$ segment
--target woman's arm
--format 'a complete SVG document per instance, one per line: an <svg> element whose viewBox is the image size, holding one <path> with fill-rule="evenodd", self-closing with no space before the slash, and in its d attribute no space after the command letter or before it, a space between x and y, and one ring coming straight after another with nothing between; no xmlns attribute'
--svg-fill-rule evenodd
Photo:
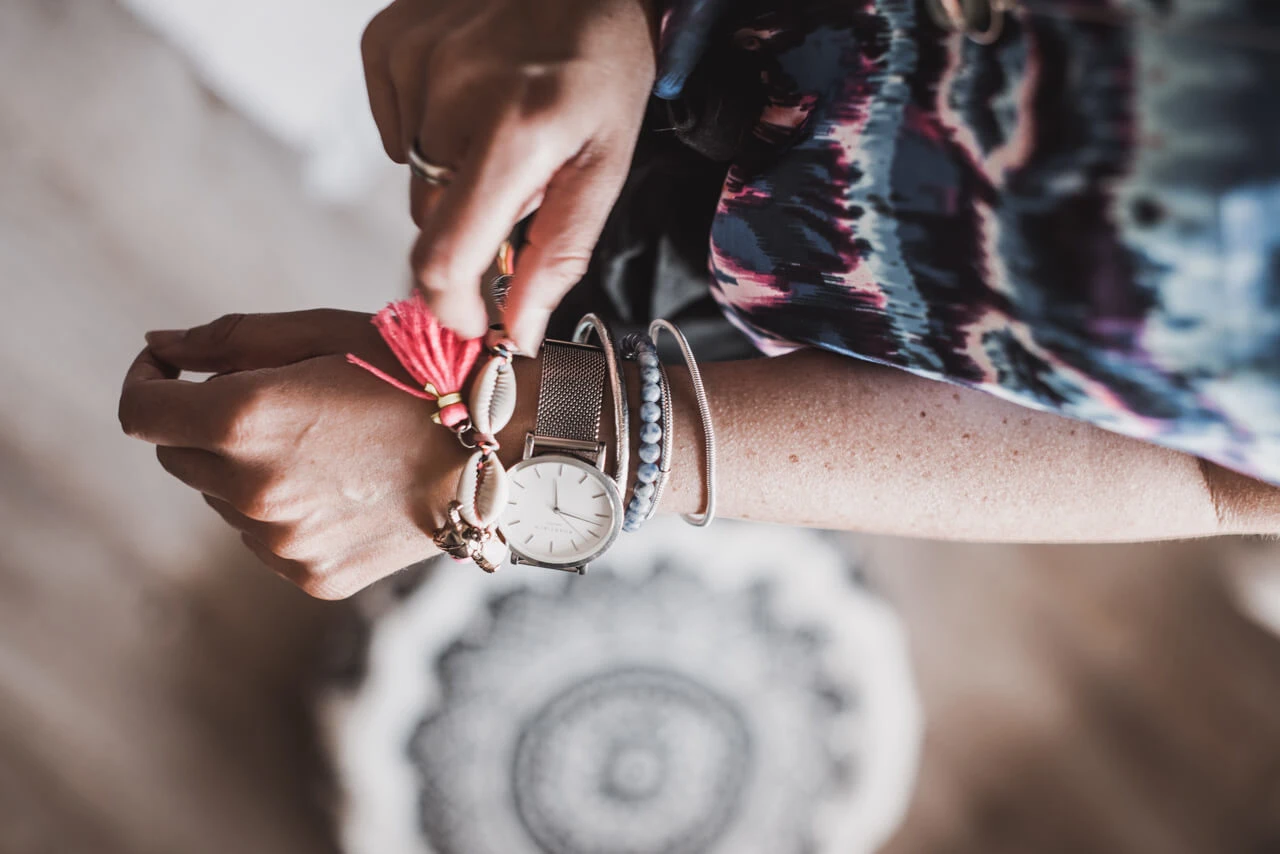
<svg viewBox="0 0 1280 854"><path fill-rule="evenodd" d="M1280 490L1182 453L1178 453L1055 415L1033 411L982 393L828 353L804 351L781 357L702 365L718 441L718 511L721 516L779 523L933 538L1017 542L1141 541L1232 533L1280 533ZM665 512L697 512L704 504L702 432L686 371L670 366L675 422L673 468L661 509ZM537 370L523 370L522 412L509 430L522 436L533 422Z"/></svg>
<svg viewBox="0 0 1280 854"><path fill-rule="evenodd" d="M1184 455L965 390L828 354L810 353L703 366L719 443L718 505L722 516L923 537L1016 542L1136 540L1280 531L1280 491ZM467 455L453 438L430 422L430 407L349 364L342 354L352 351L394 373L395 361L363 314L319 311L222 319L186 332L156 332L126 378L119 409L125 432L157 445L161 465L200 493L267 565L317 597L340 598L435 551L430 534L439 525ZM672 367L675 423L674 467L662 510L691 512L703 506L702 436L686 372ZM518 359L519 410L501 437L506 464L514 463L535 420L539 362ZM182 370L217 374L207 382L183 381Z"/></svg>

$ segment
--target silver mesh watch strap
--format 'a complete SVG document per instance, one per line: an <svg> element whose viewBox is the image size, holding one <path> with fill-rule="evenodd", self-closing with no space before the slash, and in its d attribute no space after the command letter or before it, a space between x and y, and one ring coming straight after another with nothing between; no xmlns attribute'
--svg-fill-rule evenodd
<svg viewBox="0 0 1280 854"><path fill-rule="evenodd" d="M598 347L548 340L543 343L541 377L535 432L537 436L592 443L598 442L606 368L603 351Z"/></svg>

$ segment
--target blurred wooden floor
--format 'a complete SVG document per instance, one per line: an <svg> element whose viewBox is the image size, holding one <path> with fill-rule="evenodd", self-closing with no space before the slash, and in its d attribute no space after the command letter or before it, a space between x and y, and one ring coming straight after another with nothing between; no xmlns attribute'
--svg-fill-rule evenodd
<svg viewBox="0 0 1280 854"><path fill-rule="evenodd" d="M114 413L119 380L147 328L191 324L230 310L275 310L324 304L372 308L398 289L406 236L398 190L390 186L361 206L327 210L301 196L294 157L202 90L175 53L108 0L5 0L0 6L0 361L0 844L0 854L141 854L145 852L313 854L332 850L315 794L318 769L307 734L304 685L315 639L329 612L251 566L195 497L167 481L148 449L119 435ZM919 794L890 854L1280 852L1280 643L1231 607L1218 569L1242 544L1083 549L960 547L871 539L866 545L874 581L898 602L910 627L930 722ZM1273 551L1249 559L1280 562Z"/></svg>
<svg viewBox="0 0 1280 854"><path fill-rule="evenodd" d="M301 688L325 609L254 567L198 500L166 481L149 448L122 437L114 413L122 373L141 347L144 329L194 324L231 310L278 310L328 304L374 309L401 287L406 240L398 198L361 209L324 209L302 197L295 157L200 88L177 54L110 1L97 0L6 0L0 4L0 279L4 307L0 340L0 708L0 851L68 854L290 852L331 850L313 798L314 767Z"/></svg>
<svg viewBox="0 0 1280 854"><path fill-rule="evenodd" d="M921 782L903 829L884 854L1147 854L1261 854L1280 851L1280 639L1240 614L1221 573L1223 565L1276 560L1275 549L1228 542L1126 547L997 547L872 540L867 547L871 575L899 606L909 628L927 725Z"/></svg>

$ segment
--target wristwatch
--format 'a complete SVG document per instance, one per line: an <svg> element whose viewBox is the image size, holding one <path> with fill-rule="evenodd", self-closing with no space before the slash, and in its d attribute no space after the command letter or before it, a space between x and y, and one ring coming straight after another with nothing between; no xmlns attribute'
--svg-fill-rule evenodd
<svg viewBox="0 0 1280 854"><path fill-rule="evenodd" d="M535 430L526 436L523 459L509 469L510 500L498 528L511 551L511 562L585 573L589 562L603 554L613 543L622 527L624 511L617 484L604 470L606 451L599 432L607 374L603 350L590 345L548 340L543 343L540 387Z"/></svg>

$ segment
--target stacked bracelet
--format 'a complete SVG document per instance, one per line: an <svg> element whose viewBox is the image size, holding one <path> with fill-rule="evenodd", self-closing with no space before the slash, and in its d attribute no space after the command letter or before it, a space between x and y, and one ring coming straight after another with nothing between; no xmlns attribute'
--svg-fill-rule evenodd
<svg viewBox="0 0 1280 854"><path fill-rule="evenodd" d="M473 452L461 471L454 499L447 505L444 524L433 532L433 540L443 551L460 560L470 559L487 572L497 571L509 552L496 527L506 506L509 487L507 474L497 455L499 448L497 436L513 416L517 388L511 364L517 349L500 327L492 327L485 341L478 338L465 339L441 325L419 292L408 299L392 303L374 315L373 323L396 358L416 384L408 384L355 355L347 354L347 360L407 393L435 403L436 410L431 419L454 434L462 445ZM490 286L496 298L511 269L510 247L506 242L498 262L503 274ZM486 350L489 358L477 368L477 362ZM471 385L469 399L464 398L463 389Z"/></svg>
<svg viewBox="0 0 1280 854"><path fill-rule="evenodd" d="M674 422L672 409L673 405L671 387L665 366L660 364L659 371L662 390L662 431L658 478L654 483L654 490L651 507L645 521L655 515L667 482L673 459Z"/></svg>
<svg viewBox="0 0 1280 854"><path fill-rule="evenodd" d="M649 329L649 337L655 341L663 330L667 332L675 339L687 367L702 426L705 446L705 466L706 506L701 514L684 514L685 522L699 527L708 525L714 519L716 502L715 485L717 446L709 404L694 355L688 341L678 327L663 318L651 322Z"/></svg>
<svg viewBox="0 0 1280 854"><path fill-rule="evenodd" d="M623 339L621 350L624 358L638 362L641 384L640 390L639 435L637 481L625 511L623 531L634 532L655 514L670 459L670 396L667 392L668 386L653 341L645 334L632 334Z"/></svg>
<svg viewBox="0 0 1280 854"><path fill-rule="evenodd" d="M581 318L576 326L573 338L574 343L586 343L593 330L599 340L605 360L607 375L613 399L616 438L614 466L614 478L619 494L624 492L629 465L629 424L625 378L618 365L613 337L606 323L596 314L588 313Z"/></svg>
<svg viewBox="0 0 1280 854"><path fill-rule="evenodd" d="M447 522L432 535L438 547L457 559L470 559L487 572L495 572L507 558L507 547L497 532L497 524L506 506L509 488L507 474L497 456L499 445L496 436L510 420L515 408L516 385L512 367L513 347L505 340L487 347L489 358L474 377L468 408L469 418L456 433L463 446L476 449L461 471L455 499L447 506Z"/></svg>

